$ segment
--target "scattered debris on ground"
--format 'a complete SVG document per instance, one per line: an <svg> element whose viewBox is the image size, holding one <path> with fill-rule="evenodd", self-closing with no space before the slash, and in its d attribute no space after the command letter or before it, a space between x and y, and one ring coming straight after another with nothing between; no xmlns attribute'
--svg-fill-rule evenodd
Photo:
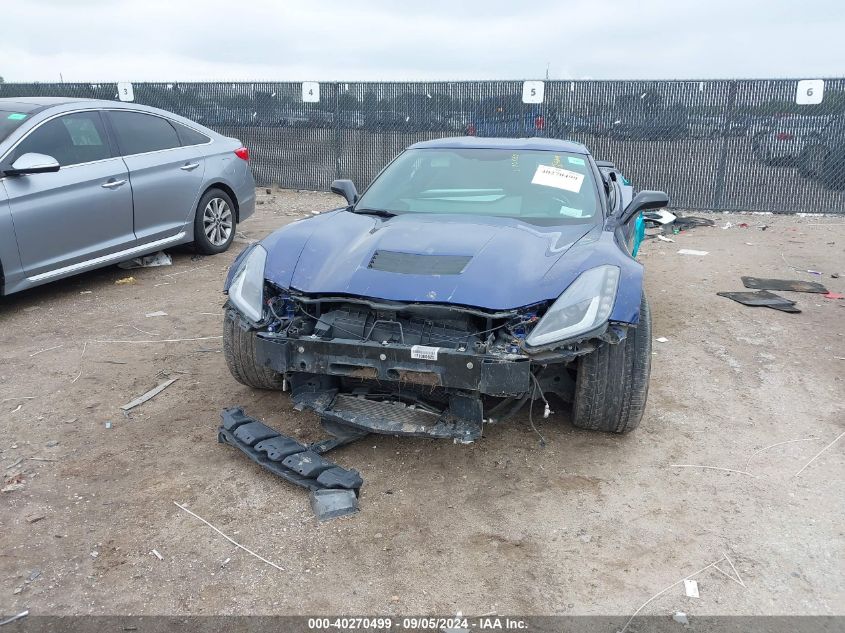
<svg viewBox="0 0 845 633"><path fill-rule="evenodd" d="M172 265L172 259L170 255L163 251L147 256L138 257L128 261L119 263L118 267L126 270L140 268L146 268L168 266Z"/></svg>
<svg viewBox="0 0 845 633"><path fill-rule="evenodd" d="M698 598L700 597L698 585L697 581L692 579L685 579L684 582L685 592L687 597L691 597Z"/></svg>
<svg viewBox="0 0 845 633"><path fill-rule="evenodd" d="M122 411L128 411L148 401L163 391L179 379L179 376L172 378L150 390L121 407Z"/></svg>
<svg viewBox="0 0 845 633"><path fill-rule="evenodd" d="M742 276L741 280L746 288L752 289L786 291L810 293L826 293L829 291L820 283L798 280L767 279L748 276Z"/></svg>
<svg viewBox="0 0 845 633"><path fill-rule="evenodd" d="M717 292L716 295L731 299L746 306L757 307L767 307L784 312L791 313L801 313L800 309L796 307L796 302L765 290L751 292Z"/></svg>
<svg viewBox="0 0 845 633"><path fill-rule="evenodd" d="M638 614L649 604L659 597L678 585L692 579L707 570L712 568L719 572L744 588L747 588L735 567L725 552L722 557L710 564L668 586L650 598L645 602L632 614L619 633L624 633ZM722 570L718 565L724 561L728 563L732 569L735 577ZM688 623L686 614L682 612L676 612L675 617L677 621L685 624Z"/></svg>
<svg viewBox="0 0 845 633"><path fill-rule="evenodd" d="M3 626L24 618L29 615L29 610L24 610L24 611L0 621L0 626Z"/></svg>
<svg viewBox="0 0 845 633"><path fill-rule="evenodd" d="M193 512L183 505L173 501L174 504L185 512L193 516L211 528L235 546L280 571L284 571L284 568L272 562L261 556L237 542L209 522Z"/></svg>

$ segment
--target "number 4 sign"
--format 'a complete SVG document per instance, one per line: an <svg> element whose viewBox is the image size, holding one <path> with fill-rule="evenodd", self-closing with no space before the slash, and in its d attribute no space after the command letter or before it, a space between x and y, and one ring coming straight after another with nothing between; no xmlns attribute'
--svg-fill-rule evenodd
<svg viewBox="0 0 845 633"><path fill-rule="evenodd" d="M802 105L818 104L822 103L824 91L824 80L802 80L797 82L796 103Z"/></svg>
<svg viewBox="0 0 845 633"><path fill-rule="evenodd" d="M320 101L320 84L317 82L302 82L302 101L315 103Z"/></svg>
<svg viewBox="0 0 845 633"><path fill-rule="evenodd" d="M525 81L523 84L523 88L522 99L523 103L543 103L544 99L544 81Z"/></svg>

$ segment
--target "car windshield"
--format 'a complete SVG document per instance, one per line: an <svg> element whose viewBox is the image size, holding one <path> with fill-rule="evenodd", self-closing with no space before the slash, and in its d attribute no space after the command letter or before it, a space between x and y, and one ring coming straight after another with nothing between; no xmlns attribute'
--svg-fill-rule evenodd
<svg viewBox="0 0 845 633"><path fill-rule="evenodd" d="M369 212L451 214L469 214L483 216L498 216L540 221L551 224L590 223L600 212L597 191L587 156L563 152L492 149L408 149L388 166L366 191L355 206L355 212Z"/></svg>
<svg viewBox="0 0 845 633"><path fill-rule="evenodd" d="M20 112L0 110L0 143L4 140L28 118L28 114Z"/></svg>

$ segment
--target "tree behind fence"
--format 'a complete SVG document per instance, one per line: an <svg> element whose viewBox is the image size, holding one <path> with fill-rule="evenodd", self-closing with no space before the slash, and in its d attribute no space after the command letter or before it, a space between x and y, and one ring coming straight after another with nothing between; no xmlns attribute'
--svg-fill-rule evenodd
<svg viewBox="0 0 845 633"><path fill-rule="evenodd" d="M249 149L256 183L290 188L326 190L334 178L351 178L361 190L403 148L422 139L471 134L482 136L541 136L568 138L585 144L596 158L615 161L636 187L667 190L675 207L695 209L842 213L845 203L845 79L827 79L821 104L798 105L796 80L659 81L546 81L542 103L524 103L522 81L375 83L330 82L308 87L299 82L261 83L133 83L134 101L178 113L224 134L240 138ZM14 84L0 84L0 97L43 96L118 99L116 83Z"/></svg>

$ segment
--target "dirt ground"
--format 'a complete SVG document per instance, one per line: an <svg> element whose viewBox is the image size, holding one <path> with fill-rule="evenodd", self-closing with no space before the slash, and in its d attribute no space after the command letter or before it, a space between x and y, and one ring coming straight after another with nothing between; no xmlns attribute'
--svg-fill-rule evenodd
<svg viewBox="0 0 845 633"><path fill-rule="evenodd" d="M339 200L330 194L262 190L257 215L242 225L239 239L227 255L196 259L189 250L175 251L173 266L133 271L135 284L115 285L129 274L113 266L0 300L0 465L12 490L0 493L0 613L65 614L475 614L629 614L668 585L719 560L697 576L701 598L686 597L680 584L650 603L642 614L845 614L844 437L795 474L845 430L845 302L808 294L782 293L798 300L801 315L741 306L714 293L742 289L740 275L821 280L834 292L845 292L845 249L844 218L713 215L717 225L677 235L673 244L650 239L642 248L656 336L652 376L647 412L640 428L624 438L573 429L563 411L538 424L548 443L544 449L524 417L486 429L484 439L471 445L376 436L331 454L342 465L359 469L365 479L359 515L319 524L313 517L306 492L261 470L233 448L215 442L220 409L237 404L284 432L309 440L322 437L315 415L293 412L286 394L253 391L232 380L221 356L222 284L227 266L248 241ZM177 500L247 547L284 568L281 572L252 557L173 504ZM125 417L118 408L169 377L179 381ZM680 247L710 251L704 257L677 254ZM789 266L823 271L821 278L797 272ZM680 467L676 464L710 466L739 472ZM745 586L726 577L733 574L726 554ZM203 338L195 341L166 343L166 339Z"/></svg>

